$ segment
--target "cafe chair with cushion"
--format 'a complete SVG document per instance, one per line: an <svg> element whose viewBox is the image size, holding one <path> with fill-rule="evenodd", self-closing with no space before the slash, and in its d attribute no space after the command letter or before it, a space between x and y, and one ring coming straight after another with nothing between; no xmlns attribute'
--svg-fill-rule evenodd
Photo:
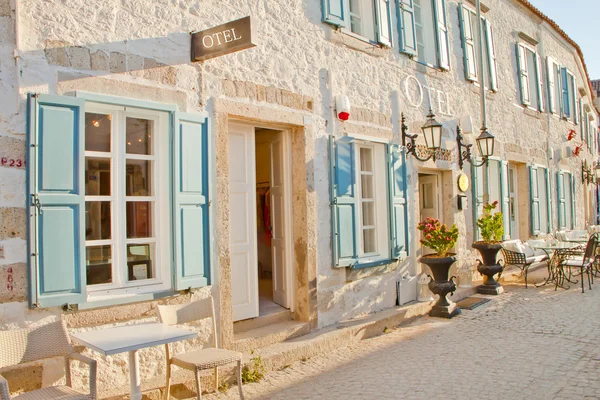
<svg viewBox="0 0 600 400"><path fill-rule="evenodd" d="M563 258L560 263L560 267L564 270L569 270L569 276L571 276L571 270L575 268L580 270L579 274L581 277L581 289L584 294L584 276L587 275L588 279L588 285L590 290L592 289L591 285L593 278L593 266L596 260L596 251L600 244L600 234L596 233L591 235L588 241L583 254L574 252Z"/></svg>
<svg viewBox="0 0 600 400"><path fill-rule="evenodd" d="M529 286L527 280L529 267L533 264L543 262L548 260L548 256L544 253L535 253L528 244L524 243L517 239L503 242L501 252L502 250L504 265L504 269L508 266L515 266L521 270L521 272L524 276L526 288Z"/></svg>
<svg viewBox="0 0 600 400"><path fill-rule="evenodd" d="M158 305L158 313L160 321L168 325L184 324L209 318L211 319L212 336L213 340L211 348L205 348L171 356L170 357L169 344L165 344L167 364L166 390L165 399L170 399L170 382L172 365L185 369L194 371L197 389L197 399L201 399L202 389L200 379L200 371L214 368L215 376L215 392L217 392L219 384L218 375L218 367L230 364L237 363L237 381L240 398L244 399L242 388L242 380L241 376L242 366L242 353L218 348L216 325L214 315L214 304L212 296L189 303L177 305Z"/></svg>
<svg viewBox="0 0 600 400"><path fill-rule="evenodd" d="M0 372L21 367L25 364L49 358L63 357L65 361L66 386L51 386L18 395L11 398L7 380L0 375L0 400L49 400L53 399L68 400L93 400L97 398L96 386L97 376L97 368L96 361L77 353L73 348L65 326L62 321L57 321L45 325L33 328L0 331ZM71 372L70 365L73 360L79 361L89 366L89 394L83 394L71 388Z"/></svg>

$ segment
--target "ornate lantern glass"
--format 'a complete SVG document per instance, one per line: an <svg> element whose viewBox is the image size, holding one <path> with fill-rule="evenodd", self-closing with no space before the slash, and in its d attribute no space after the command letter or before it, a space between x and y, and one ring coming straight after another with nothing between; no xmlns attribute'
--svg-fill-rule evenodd
<svg viewBox="0 0 600 400"><path fill-rule="evenodd" d="M494 152L494 147L495 137L486 130L484 130L479 136L476 140L478 148L479 148L480 156L485 158L486 157L491 157Z"/></svg>
<svg viewBox="0 0 600 400"><path fill-rule="evenodd" d="M427 148L434 151L441 147L442 124L435 120L435 116L430 108L426 123L421 128L425 137L426 144Z"/></svg>

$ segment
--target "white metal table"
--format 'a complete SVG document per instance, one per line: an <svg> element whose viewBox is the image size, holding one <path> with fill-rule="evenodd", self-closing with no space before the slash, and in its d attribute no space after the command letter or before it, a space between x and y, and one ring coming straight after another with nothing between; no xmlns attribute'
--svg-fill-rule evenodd
<svg viewBox="0 0 600 400"><path fill-rule="evenodd" d="M90 331L73 334L71 335L73 342L90 348L106 356L125 352L129 352L130 387L130 400L141 400L142 396L140 388L141 384L140 380L138 350L141 349L193 338L197 337L197 333L183 329L170 326L160 323L144 323Z"/></svg>

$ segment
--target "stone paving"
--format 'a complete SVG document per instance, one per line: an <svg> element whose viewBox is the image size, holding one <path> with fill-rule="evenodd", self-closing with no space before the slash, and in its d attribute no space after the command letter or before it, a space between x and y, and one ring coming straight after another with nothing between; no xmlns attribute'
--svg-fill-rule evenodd
<svg viewBox="0 0 600 400"><path fill-rule="evenodd" d="M244 385L246 399L512 399L600 399L600 284L593 289L582 294L577 286L567 290L518 286L506 286L506 292L474 310L464 310L462 315L450 321L427 317L383 335L363 341L357 345L340 348L333 352L295 363L284 369L268 373L261 382ZM212 400L238 398L236 386L223 393L205 396Z"/></svg>

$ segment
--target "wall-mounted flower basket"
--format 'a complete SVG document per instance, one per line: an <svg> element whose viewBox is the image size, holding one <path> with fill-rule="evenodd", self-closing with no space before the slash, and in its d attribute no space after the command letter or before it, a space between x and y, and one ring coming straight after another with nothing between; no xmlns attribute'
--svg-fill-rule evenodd
<svg viewBox="0 0 600 400"><path fill-rule="evenodd" d="M575 147L573 151L573 155L575 156L579 156L580 153L583 147L583 145L579 145Z"/></svg>
<svg viewBox="0 0 600 400"><path fill-rule="evenodd" d="M575 130L572 129L568 131L568 133L567 140L570 141L576 137L576 135L577 135Z"/></svg>

